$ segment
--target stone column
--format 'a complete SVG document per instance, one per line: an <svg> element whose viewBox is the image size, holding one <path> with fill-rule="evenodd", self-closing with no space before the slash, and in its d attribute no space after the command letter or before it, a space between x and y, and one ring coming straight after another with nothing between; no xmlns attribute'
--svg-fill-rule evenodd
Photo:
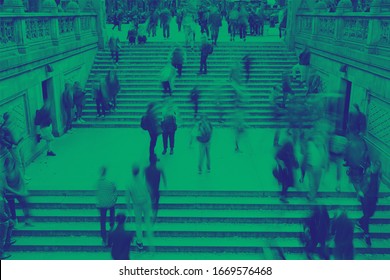
<svg viewBox="0 0 390 280"><path fill-rule="evenodd" d="M4 0L3 7L3 12L10 13L23 13L25 12L25 8L22 0Z"/></svg>
<svg viewBox="0 0 390 280"><path fill-rule="evenodd" d="M288 0L287 7L287 20L286 39L286 43L289 50L294 50L295 46L295 38L297 27L297 23L296 16L302 1L300 0Z"/></svg>
<svg viewBox="0 0 390 280"><path fill-rule="evenodd" d="M376 52L376 46L379 40L380 40L381 32L380 33L381 27L381 23L380 19L376 18L371 18L369 22L368 29L368 33L367 44L366 49L369 54L375 54Z"/></svg>
<svg viewBox="0 0 390 280"><path fill-rule="evenodd" d="M93 2L93 7L94 11L97 15L96 22L96 29L98 37L98 45L99 49L103 50L106 45L107 39L106 22L107 24L106 9L105 0L96 0L94 1Z"/></svg>
<svg viewBox="0 0 390 280"><path fill-rule="evenodd" d="M18 52L22 54L26 54L27 50L26 33L26 22L24 18L19 18L15 21L16 43L17 41Z"/></svg>

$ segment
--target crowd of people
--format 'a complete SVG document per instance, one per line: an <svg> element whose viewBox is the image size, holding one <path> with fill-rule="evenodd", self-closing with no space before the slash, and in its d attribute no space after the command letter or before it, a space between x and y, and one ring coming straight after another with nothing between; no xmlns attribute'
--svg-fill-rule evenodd
<svg viewBox="0 0 390 280"><path fill-rule="evenodd" d="M175 45L168 57L167 62L160 73L163 101L149 103L139 125L149 134L149 165L145 167L135 164L132 169L132 180L126 191L128 210L133 210L136 228L135 235L126 231L124 226L129 215L121 213L116 216L116 206L118 195L116 184L107 178L107 168L102 166L97 184L97 207L99 211L102 245L112 247L112 258L117 259L129 259L130 243L134 240L139 250L144 250L143 228L147 234L149 249L153 251L153 224L157 221L160 195L160 181L167 187L165 171L160 167L155 148L161 134L163 145L162 155L174 155L176 130L180 127L180 115L174 103L174 79L180 79L187 61L187 50L195 48L195 25L199 24L202 36L199 48L200 62L198 75L208 75L207 60L217 46L219 31L224 17L228 22L231 41L235 41L237 34L245 42L247 34L258 36L264 35L265 14L264 6L233 5L231 9L222 11L218 6L201 6L196 14L180 8L174 13L166 7L153 9L148 13L131 19L127 38L130 44L145 44L148 36L156 36L156 29L160 22L164 37L169 39L172 16L175 15L179 31L183 29L186 36L185 46ZM269 99L276 119L287 114L290 123L288 128L276 131L274 139L275 163L273 174L281 188L280 201L288 204L288 189L297 185L296 173L300 173L299 182L303 183L307 176L309 188L307 199L315 203L323 176L332 161L336 166L336 191L340 193L343 164L347 169L347 174L355 190L362 207L363 215L357 222L357 227L363 231L365 243L371 247L370 218L374 215L378 201L381 177L381 162L371 158L365 139L366 117L355 104L349 116L349 126L344 132L335 129L335 121L324 106L327 96L322 94L321 76L311 65L311 50L306 46L299 55L299 61L291 70L281 74L281 82L273 86ZM12 230L17 224L17 220L14 199L18 200L24 214L24 223L31 226L31 221L26 186L31 178L25 177L25 164L19 145L23 139L15 124L11 113L5 113L0 128L0 154L5 155L0 202L0 253L2 259L10 257L4 252L16 241L12 239ZM312 214L305 222L302 238L308 258L313 258L313 253L318 253L320 258L330 259L330 252L327 243L334 236L334 247L333 254L335 259L352 259L354 226L345 210L339 209L332 221L325 206L315 206ZM91 95L96 103L97 119L117 110L117 96L121 89L117 67L120 58L121 42L114 35L108 42L114 64L107 74L93 85ZM232 125L235 133L235 152L242 152L241 139L246 129L244 108L245 102L245 84L249 82L255 58L248 54L231 67L228 84L234 89L234 121ZM198 109L203 90L199 85L195 85L189 93L189 102L193 103L195 124L191 133L191 143L195 140L199 144L198 173L211 172L210 150L214 128L207 115ZM61 101L65 132L71 133L73 122L81 123L87 94L78 81L66 84ZM45 141L48 156L57 156L50 147L53 140L50 100L46 100L43 107L36 112L35 123L37 130L37 142ZM219 121L223 122L223 111L219 97L220 88L216 87L216 108L220 112ZM280 14L279 25L281 37L286 24L287 15L285 9ZM295 85L306 90L303 100L294 90ZM304 126L303 117L309 117L313 124L310 128ZM116 15L113 28L120 27L121 19ZM106 228L107 212L109 212L109 232Z"/></svg>

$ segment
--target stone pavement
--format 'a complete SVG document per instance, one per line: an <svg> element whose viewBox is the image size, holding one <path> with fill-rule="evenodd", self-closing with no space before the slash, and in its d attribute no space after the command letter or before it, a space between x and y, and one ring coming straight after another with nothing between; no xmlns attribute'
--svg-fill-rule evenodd
<svg viewBox="0 0 390 280"><path fill-rule="evenodd" d="M198 144L195 140L191 148L189 146L191 130L179 128L176 135L175 155L161 155L162 149L162 139L159 137L155 152L161 160L160 164L166 171L169 190L203 190L275 191L279 189L275 180L272 175L274 165L272 144L274 133L274 129L248 129L242 141L242 153L235 153L233 130L225 128L215 128L211 148L211 173L199 175L197 171L198 149ZM118 189L124 189L130 180L132 164L137 162L144 166L148 163L148 154L149 138L148 133L140 129L73 129L73 133L54 140L53 150L57 153L57 157L48 157L44 154L37 158L28 168L27 173L32 179L28 187L32 190L52 189L65 190L92 190L97 179L99 168L105 164L109 169L109 176L118 183ZM335 173L334 166L331 166L330 170L324 177L320 191L334 191ZM349 192L353 190L344 171L342 189ZM307 189L306 181L304 185L298 185L297 189L302 191Z"/></svg>

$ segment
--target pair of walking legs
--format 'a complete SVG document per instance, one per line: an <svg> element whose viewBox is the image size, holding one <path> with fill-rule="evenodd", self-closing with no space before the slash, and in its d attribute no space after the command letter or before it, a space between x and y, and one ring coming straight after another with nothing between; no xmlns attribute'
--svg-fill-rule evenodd
<svg viewBox="0 0 390 280"><path fill-rule="evenodd" d="M102 240L104 244L107 244L107 234L106 225L107 211L109 211L110 216L109 220L110 224L110 230L112 230L114 226L115 222L115 206L113 206L109 208L99 208L100 216L100 228Z"/></svg>
<svg viewBox="0 0 390 280"><path fill-rule="evenodd" d="M204 143L199 142L200 151L199 162L198 166L199 174L200 172L201 174L204 163L204 159L206 158L206 164L207 170L209 173L211 169L210 164L210 142Z"/></svg>

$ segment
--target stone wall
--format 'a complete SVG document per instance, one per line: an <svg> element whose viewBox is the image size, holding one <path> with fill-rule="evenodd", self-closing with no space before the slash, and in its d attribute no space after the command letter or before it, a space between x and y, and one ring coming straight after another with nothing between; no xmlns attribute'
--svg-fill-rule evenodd
<svg viewBox="0 0 390 280"><path fill-rule="evenodd" d="M363 112L367 114L368 124L367 140L373 157L381 160L387 177L390 178L390 90L390 39L389 35L390 21L390 14L378 8L370 13L353 13L349 11L330 13L319 10L313 12L308 8L297 12L293 41L298 55L306 44L310 47L312 54L311 65L319 71L325 85L325 92L338 93L342 92L343 79L352 83L350 106L357 103Z"/></svg>
<svg viewBox="0 0 390 280"><path fill-rule="evenodd" d="M23 15L16 16L0 14L0 25L11 21L14 25L10 29L9 42L1 41L0 46L0 114L7 111L13 114L24 137L24 141L21 144L26 163L34 159L44 147L35 143L35 128L34 124L35 112L43 106L43 81L47 85L48 97L52 103L53 135L62 136L64 129L64 124L61 107L61 98L66 82L74 83L77 79L82 85L86 84L98 47L98 38L96 30L96 15L88 14L73 16L56 16L47 14ZM68 18L72 21L69 26ZM25 27L30 24L30 29ZM50 23L46 26L46 20Z"/></svg>

